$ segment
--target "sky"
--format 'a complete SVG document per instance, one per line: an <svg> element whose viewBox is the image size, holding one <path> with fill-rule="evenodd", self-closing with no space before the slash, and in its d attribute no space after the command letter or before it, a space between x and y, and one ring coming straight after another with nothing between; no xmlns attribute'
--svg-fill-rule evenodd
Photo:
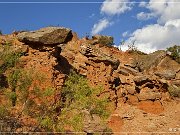
<svg viewBox="0 0 180 135"><path fill-rule="evenodd" d="M0 0L0 30L5 34L9 34L16 30L28 30L30 31L39 29L43 27L52 26L60 26L69 28L73 31L78 33L79 37L83 37L87 35L91 36L97 34L112 36L114 37L115 46L119 46L122 40L126 43L120 47L123 50L127 50L129 45L134 44L138 50L149 53L175 45L180 45L180 0Z"/></svg>

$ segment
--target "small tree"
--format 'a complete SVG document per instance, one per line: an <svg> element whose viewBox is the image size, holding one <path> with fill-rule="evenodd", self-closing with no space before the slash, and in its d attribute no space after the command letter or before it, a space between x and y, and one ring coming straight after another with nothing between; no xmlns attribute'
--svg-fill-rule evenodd
<svg viewBox="0 0 180 135"><path fill-rule="evenodd" d="M171 54L170 55L170 57L179 63L180 63L180 46L174 45L174 46L167 48L167 52L168 50Z"/></svg>

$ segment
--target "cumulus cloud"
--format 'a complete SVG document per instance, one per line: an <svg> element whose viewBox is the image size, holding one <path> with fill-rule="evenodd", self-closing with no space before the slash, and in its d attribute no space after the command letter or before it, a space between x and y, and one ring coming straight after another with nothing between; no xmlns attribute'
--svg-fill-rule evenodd
<svg viewBox="0 0 180 135"><path fill-rule="evenodd" d="M149 13L141 12L137 14L137 19L140 20L148 20L154 17L155 16L151 13Z"/></svg>
<svg viewBox="0 0 180 135"><path fill-rule="evenodd" d="M145 17L148 19L151 19L153 17L158 17L158 23L165 24L166 22L166 21L175 19L179 19L180 17L180 4L178 4L179 0L163 0L159 1L155 0L150 0L149 3L144 5L143 7L144 7L150 10L150 13L140 13L138 14L142 16L138 18L142 19L140 18ZM140 3L142 7L143 4ZM152 17L149 17L150 16Z"/></svg>
<svg viewBox="0 0 180 135"><path fill-rule="evenodd" d="M175 19L177 20L171 20L167 21L164 25L156 24L146 26L141 29L138 29L131 34L131 36L126 42L132 43L132 41L136 41L135 44L138 50L148 53L154 52L154 51L167 48L168 47L173 45L178 44L180 43L179 34L180 36L180 19ZM124 49L127 49L127 46L125 46L126 48Z"/></svg>
<svg viewBox="0 0 180 135"><path fill-rule="evenodd" d="M108 15L115 15L124 13L124 12L132 9L132 5L134 5L128 1L130 0L105 0L102 5L101 8L101 13L104 13Z"/></svg>
<svg viewBox="0 0 180 135"><path fill-rule="evenodd" d="M111 17L115 15L118 15L122 14L126 11L128 11L132 9L132 7L133 3L128 0L105 0L102 4L100 10L100 12L104 15L105 15L104 19L101 19L97 22L99 23L94 24L92 29L91 34L94 35L99 33L105 29L113 24L113 23L114 22L110 21L109 16L106 15L110 15Z"/></svg>
<svg viewBox="0 0 180 135"><path fill-rule="evenodd" d="M125 42L129 42L136 41L135 44L138 49L139 50L148 53L154 52L154 51L162 49L166 49L166 48L176 44L178 45L180 44L180 40L178 35L180 35L180 4L178 4L179 0L163 0L159 1L155 0L151 0L147 3L143 3L145 2L139 4L139 7L143 7L149 10L149 12L142 12L137 14L137 19L142 20L147 20L152 18L155 17L157 18L157 23L152 25L144 26L143 28L135 30L131 35L129 39ZM127 45L126 48L123 49L127 49Z"/></svg>
<svg viewBox="0 0 180 135"><path fill-rule="evenodd" d="M104 19L99 20L99 22L95 24L94 25L92 29L91 34L93 35L97 34L102 31L109 26L112 25L112 21L111 23L108 19L104 18Z"/></svg>

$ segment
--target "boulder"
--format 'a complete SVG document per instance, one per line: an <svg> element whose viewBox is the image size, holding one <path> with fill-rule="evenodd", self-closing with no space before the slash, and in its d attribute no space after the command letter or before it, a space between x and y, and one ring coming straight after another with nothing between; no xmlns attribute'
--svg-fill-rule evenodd
<svg viewBox="0 0 180 135"><path fill-rule="evenodd" d="M72 33L70 29L61 27L46 27L35 31L25 32L18 33L17 36L18 40L27 44L31 44L35 45L39 44L50 45L55 45L59 44L64 43L72 39Z"/></svg>
<svg viewBox="0 0 180 135"><path fill-rule="evenodd" d="M94 115L90 115L90 114L87 110L83 110L84 115L85 119L83 121L84 126L83 127L84 132L89 133L97 132L101 132L103 133L107 128L107 126L101 122L101 118L99 116L92 114Z"/></svg>
<svg viewBox="0 0 180 135"><path fill-rule="evenodd" d="M148 70L151 68L156 67L161 61L163 59L166 57L166 52L164 51L156 51L156 52L146 55L140 55L138 59L135 60L135 63L137 63L137 68L138 66L139 71L143 71Z"/></svg>
<svg viewBox="0 0 180 135"><path fill-rule="evenodd" d="M165 78L163 79L169 80L174 79L176 77L176 73L174 71L170 70L167 70L163 71L155 72L155 75L159 76L161 78Z"/></svg>
<svg viewBox="0 0 180 135"><path fill-rule="evenodd" d="M94 35L93 37L92 35L92 39L94 42L94 44L98 44L107 45L112 45L113 43L113 37L109 36L98 35Z"/></svg>
<svg viewBox="0 0 180 135"><path fill-rule="evenodd" d="M128 76L130 74L135 75L139 75L140 73L136 70L130 67L122 66L121 65L117 71L119 73L123 75Z"/></svg>
<svg viewBox="0 0 180 135"><path fill-rule="evenodd" d="M142 75L140 76L135 76L133 80L134 80L134 81L137 85L141 85L148 82L150 80L149 77L150 76Z"/></svg>

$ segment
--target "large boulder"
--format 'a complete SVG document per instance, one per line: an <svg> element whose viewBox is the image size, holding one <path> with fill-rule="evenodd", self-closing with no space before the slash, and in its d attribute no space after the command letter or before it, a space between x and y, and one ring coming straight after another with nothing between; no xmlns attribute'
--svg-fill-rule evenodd
<svg viewBox="0 0 180 135"><path fill-rule="evenodd" d="M165 78L163 79L169 80L174 79L176 76L176 72L175 72L171 70L167 70L163 71L155 72L155 75L159 76L161 78Z"/></svg>
<svg viewBox="0 0 180 135"><path fill-rule="evenodd" d="M138 67L139 71L143 71L148 70L151 68L156 67L161 61L163 59L166 57L166 53L167 52L163 51L159 50L161 51L157 51L153 53L146 55L140 55L139 58L136 59L135 62L137 65L137 69Z"/></svg>
<svg viewBox="0 0 180 135"><path fill-rule="evenodd" d="M18 34L17 35L18 40L27 44L32 44L36 43L37 44L52 45L56 45L62 43L64 43L72 39L72 31L70 29L61 27L44 27L46 28L42 28L36 31L24 32L22 32Z"/></svg>

